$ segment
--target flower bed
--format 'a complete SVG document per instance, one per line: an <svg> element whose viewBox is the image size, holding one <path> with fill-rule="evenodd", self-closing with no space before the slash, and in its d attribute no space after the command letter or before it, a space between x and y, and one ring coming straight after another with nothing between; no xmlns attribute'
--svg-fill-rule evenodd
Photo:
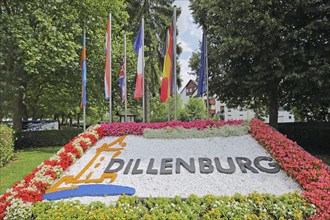
<svg viewBox="0 0 330 220"><path fill-rule="evenodd" d="M195 128L200 129L214 127L220 127L226 125L238 125L243 123L242 120L223 122L225 121L217 122L207 120L203 121L184 122L174 121L162 123L115 123L98 125L89 129L85 132L72 139L69 143L63 146L54 156L40 164L40 165L22 180L16 183L0 197L0 219L25 219L31 215L32 204L42 200L42 195L67 168L83 155L85 151L96 143L100 139L104 136L118 136L126 134L142 135L144 128L150 128L154 129L171 127Z"/></svg>
<svg viewBox="0 0 330 220"><path fill-rule="evenodd" d="M42 200L42 195L45 191L62 173L65 170L79 158L80 158L87 149L95 144L100 139L103 137L103 129L98 125L77 136L59 150L56 155L52 156L48 161L47 159L22 180L16 183L0 197L0 219L25 219L31 215L32 204Z"/></svg>
<svg viewBox="0 0 330 220"><path fill-rule="evenodd" d="M186 122L174 121L155 123L121 123L101 124L105 136L120 136L125 134L142 135L145 128L152 129L175 128L180 127L188 129L193 128L200 130L206 128L217 128L221 127L225 125L241 125L244 121L241 120L223 121L216 122L211 120L195 120L197 121Z"/></svg>
<svg viewBox="0 0 330 220"><path fill-rule="evenodd" d="M248 219L260 220L267 219L288 219L297 220L306 219L315 212L313 205L307 203L305 199L297 192L278 196L267 194L252 193L247 196L236 194L233 196L222 196L218 197L209 195L200 198L195 195L190 196L184 200L177 196L174 198L149 198L140 200L135 196L130 197L122 195L116 203L108 206L100 202L95 202L88 204L82 204L78 201L70 202L42 202L35 204L32 210L32 219L88 219L92 220L113 219Z"/></svg>
<svg viewBox="0 0 330 220"><path fill-rule="evenodd" d="M257 119L253 119L250 124L250 130L251 134L262 146L266 148L277 161L280 166L286 171L288 175L295 178L305 191L303 194L310 202L316 205L317 213L312 219L330 219L330 172L327 166L320 160L314 157L302 149L297 143L290 140L261 121Z"/></svg>
<svg viewBox="0 0 330 220"><path fill-rule="evenodd" d="M156 129L171 127L195 128L200 129L216 127L220 127L226 125L241 125L243 121L216 122L209 120L204 121L182 122L174 121L163 123L123 123L103 124L94 127L79 135L67 144L55 155L41 164L30 174L7 190L5 194L0 197L0 219L23 219L31 217L31 210L34 203L42 200L42 195L49 186L72 164L89 148L104 136L118 136L126 134L142 135L145 128ZM303 194L307 200L316 205L317 209L317 213L312 219L330 219L330 174L326 165L303 150L294 142L289 140L284 136L278 132L274 131L270 127L259 120L253 119L250 124L250 131L253 137L272 154L282 168L299 182L305 191ZM213 212L209 217L216 217ZM299 219L299 213L296 213ZM253 216L251 218L258 219Z"/></svg>

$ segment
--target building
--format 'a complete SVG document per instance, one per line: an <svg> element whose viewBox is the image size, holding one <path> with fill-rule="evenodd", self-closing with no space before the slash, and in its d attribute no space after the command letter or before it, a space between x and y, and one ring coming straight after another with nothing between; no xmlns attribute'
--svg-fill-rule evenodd
<svg viewBox="0 0 330 220"><path fill-rule="evenodd" d="M223 103L219 101L214 98L209 98L209 102L210 112L208 112L212 115L216 115L215 114L219 115L222 120L246 120L254 118L255 114L253 110L246 109L240 108L229 108ZM198 85L197 84L194 80L190 80L182 90L181 89L180 95L182 102L182 107L186 104L191 97L193 97L197 96L197 89ZM289 112L285 111L282 107L281 109L280 107L278 117L278 121L279 123L284 122L294 122L294 115ZM265 117L265 122L269 122L269 117Z"/></svg>

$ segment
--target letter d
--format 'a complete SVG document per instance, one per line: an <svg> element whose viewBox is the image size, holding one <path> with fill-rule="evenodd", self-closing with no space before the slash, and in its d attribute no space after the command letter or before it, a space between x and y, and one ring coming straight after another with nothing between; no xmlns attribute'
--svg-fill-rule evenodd
<svg viewBox="0 0 330 220"><path fill-rule="evenodd" d="M114 173L120 171L123 167L125 163L122 159L111 159L111 160L104 172L105 173ZM112 169L112 167L115 163L119 163L119 166L116 168Z"/></svg>

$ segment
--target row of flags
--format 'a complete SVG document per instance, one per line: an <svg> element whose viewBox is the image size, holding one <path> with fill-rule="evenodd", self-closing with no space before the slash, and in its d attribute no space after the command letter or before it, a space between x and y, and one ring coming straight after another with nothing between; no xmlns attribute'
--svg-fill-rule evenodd
<svg viewBox="0 0 330 220"><path fill-rule="evenodd" d="M166 36L165 48L165 52L160 95L160 100L164 103L168 101L170 97L176 97L177 88L176 87L176 28L176 11L174 10L173 18ZM133 47L138 56L137 67L137 74L134 94L134 98L137 99L143 98L143 113L144 111L144 49L143 51L144 43L144 20L143 17ZM106 31L106 56L104 80L105 95L105 99L109 100L110 116L110 122L112 122L111 89L112 91L111 84L111 15L110 13ZM84 130L85 128L85 117L86 95L86 76L87 72L86 67L86 33L84 29L83 38L80 68L82 72L82 93L81 106L84 111ZM198 87L198 96L202 96L206 89L205 83L207 78L205 73L206 51L206 41L205 36L203 33L201 60L200 67ZM126 34L124 38L125 52L121 64L121 68L119 78L119 83L122 102L125 102L125 113L127 104L126 95L126 39Z"/></svg>

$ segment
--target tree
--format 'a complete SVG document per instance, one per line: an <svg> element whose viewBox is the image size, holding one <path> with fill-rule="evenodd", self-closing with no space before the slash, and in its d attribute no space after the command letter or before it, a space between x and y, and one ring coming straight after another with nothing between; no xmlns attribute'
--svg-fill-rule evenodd
<svg viewBox="0 0 330 220"><path fill-rule="evenodd" d="M244 106L249 108L260 110L265 106L270 118L270 125L277 128L278 109L280 105L287 108L296 107L301 104L307 107L310 101L305 97L313 97L312 93L329 91L329 59L325 59L329 54L329 27L326 9L330 3L326 1L307 0L299 1L234 1L221 0L215 1L209 0L203 1L191 0L191 7L196 22L207 28L208 44L209 76L209 85L210 93L216 95L230 107ZM330 104L329 95L320 101L314 100L313 104L324 110L328 111ZM315 72L313 84L315 88L309 88L304 85L297 84L297 82L305 82ZM317 109L302 108L311 112Z"/></svg>
<svg viewBox="0 0 330 220"><path fill-rule="evenodd" d="M191 97L185 105L182 111L180 111L180 117L179 115L180 120L187 121L201 119L206 119L207 117L207 112L206 107L202 98L197 98L193 97L192 99Z"/></svg>
<svg viewBox="0 0 330 220"><path fill-rule="evenodd" d="M22 127L22 118L38 118L54 116L53 118L71 116L76 112L76 108L79 104L81 85L81 74L79 70L79 57L81 52L82 28L87 27L87 44L88 80L87 85L89 105L94 104L100 109L104 109L107 104L104 100L103 95L104 53L105 29L109 11L113 11L113 45L122 44L122 25L127 22L128 16L125 3L121 0L110 1L66 1L37 0L33 1L1 1L0 34L1 38L0 47L0 73L3 80L0 84L2 96L1 113L0 117L11 114L13 119L15 131L19 131ZM114 59L122 56L122 52L114 50L113 55ZM113 68L113 72L119 72L119 65Z"/></svg>

